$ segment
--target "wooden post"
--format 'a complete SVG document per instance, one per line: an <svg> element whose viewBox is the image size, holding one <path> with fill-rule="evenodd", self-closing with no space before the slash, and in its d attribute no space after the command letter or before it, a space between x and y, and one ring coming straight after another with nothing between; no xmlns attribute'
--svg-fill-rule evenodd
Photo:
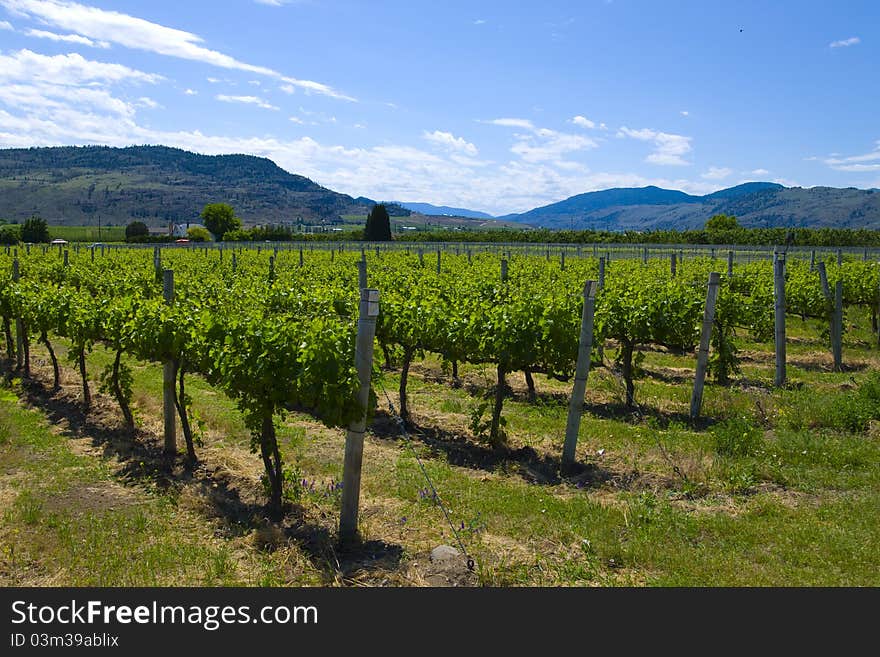
<svg viewBox="0 0 880 657"><path fill-rule="evenodd" d="M369 400L370 382L376 321L379 311L379 290L366 288L361 290L356 345L355 363L358 373L360 388L358 398L364 409L363 415L349 426L346 437L343 471L343 480L339 533L341 543L348 543L358 538L358 517L360 485L363 455L363 444L366 425L366 412Z"/></svg>
<svg viewBox="0 0 880 657"><path fill-rule="evenodd" d="M560 265L561 271L565 271L565 252L563 249L560 253Z"/></svg>
<svg viewBox="0 0 880 657"><path fill-rule="evenodd" d="M832 349L834 364L834 371L839 372L843 371L842 352L843 316L843 281L838 279L835 287L833 320L834 328L832 335L833 340Z"/></svg>
<svg viewBox="0 0 880 657"><path fill-rule="evenodd" d="M733 276L734 258L734 251L729 249L728 253L727 274L728 278L731 278Z"/></svg>
<svg viewBox="0 0 880 657"><path fill-rule="evenodd" d="M376 244L375 251L376 257L378 258L380 254L380 247L377 245Z"/></svg>
<svg viewBox="0 0 880 657"><path fill-rule="evenodd" d="M643 264L647 264L648 258L648 251L647 247L643 247L642 258L642 260Z"/></svg>
<svg viewBox="0 0 880 657"><path fill-rule="evenodd" d="M270 255L269 260L269 279L270 285L275 279L275 257Z"/></svg>
<svg viewBox="0 0 880 657"><path fill-rule="evenodd" d="M605 281L606 257L600 257L599 260L598 285L598 289L603 289Z"/></svg>
<svg viewBox="0 0 880 657"><path fill-rule="evenodd" d="M819 275L821 288L826 301L831 347L834 363L833 369L838 372L842 370L842 281L838 281L833 296L828 280L825 262L819 262L817 268ZM840 304L838 308L838 287Z"/></svg>
<svg viewBox="0 0 880 657"><path fill-rule="evenodd" d="M785 254L777 252L774 255L775 337L775 354L776 362L774 383L778 387L784 386L786 381L786 336L785 315L786 311L785 292Z"/></svg>
<svg viewBox="0 0 880 657"><path fill-rule="evenodd" d="M439 275L441 272L441 249L437 248L437 258L436 273Z"/></svg>
<svg viewBox="0 0 880 657"><path fill-rule="evenodd" d="M472 263L472 252L470 248L468 248L467 253L468 260L468 264L471 265Z"/></svg>
<svg viewBox="0 0 880 657"><path fill-rule="evenodd" d="M233 251L232 258L232 271L236 273L237 267L237 257L235 253Z"/></svg>
<svg viewBox="0 0 880 657"><path fill-rule="evenodd" d="M15 323L16 329L16 366L19 370L23 367L24 347L24 325L21 317L16 317ZM16 257L12 264L12 278L13 282L18 282L20 278L20 266L19 261Z"/></svg>
<svg viewBox="0 0 880 657"><path fill-rule="evenodd" d="M698 417L700 412L706 373L708 365L709 350L719 286L720 274L716 272L711 272L709 278L700 343L697 358L696 372L690 407L690 416L693 420Z"/></svg>
<svg viewBox="0 0 880 657"><path fill-rule="evenodd" d="M568 415L562 457L562 464L571 464L575 462L575 455L578 435L583 408L584 397L589 370L592 349L595 300L598 285L596 281L588 280L585 285L583 291L584 302L583 306L575 375L571 397L569 403Z"/></svg>
<svg viewBox="0 0 880 657"><path fill-rule="evenodd" d="M816 251L814 248L812 251L811 249L810 264L810 271L814 271L816 267Z"/></svg>
<svg viewBox="0 0 880 657"><path fill-rule="evenodd" d="M358 261L358 273L359 289L363 289L367 288L368 283L367 278L367 262L365 258Z"/></svg>
<svg viewBox="0 0 880 657"><path fill-rule="evenodd" d="M677 262L676 253L671 253L670 256L670 268L671 276L674 278L677 272Z"/></svg>
<svg viewBox="0 0 880 657"><path fill-rule="evenodd" d="M166 360L163 365L163 405L164 427L164 452L168 455L175 455L177 450L176 437L175 377L175 369L173 360ZM170 268L163 271L163 294L165 303L171 305L174 300L174 272Z"/></svg>
<svg viewBox="0 0 880 657"><path fill-rule="evenodd" d="M420 247L418 250L418 254L420 267L424 267L424 260L423 251Z"/></svg>
<svg viewBox="0 0 880 657"><path fill-rule="evenodd" d="M65 249L63 253L63 265L66 267L70 266L69 265L69 250Z"/></svg>
<svg viewBox="0 0 880 657"><path fill-rule="evenodd" d="M838 267L842 265L843 260L842 249L838 249L837 252L837 263Z"/></svg>
<svg viewBox="0 0 880 657"><path fill-rule="evenodd" d="M299 266L302 267L304 263L304 259L303 250L301 246L299 249Z"/></svg>
<svg viewBox="0 0 880 657"><path fill-rule="evenodd" d="M26 245L26 255L30 256L30 249L31 245L32 244L28 243Z"/></svg>
<svg viewBox="0 0 880 657"><path fill-rule="evenodd" d="M501 263L501 281L506 282L508 278L508 263L507 259L502 258Z"/></svg>

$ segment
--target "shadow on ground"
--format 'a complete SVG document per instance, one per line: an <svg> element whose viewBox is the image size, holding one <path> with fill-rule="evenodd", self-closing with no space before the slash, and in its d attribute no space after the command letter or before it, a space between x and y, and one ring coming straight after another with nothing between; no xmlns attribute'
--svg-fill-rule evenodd
<svg viewBox="0 0 880 657"><path fill-rule="evenodd" d="M35 371L30 378L21 378L21 391L27 403L43 412L51 424L58 428L60 435L73 439L88 439L92 447L105 459L117 462L116 476L127 485L153 487L176 497L185 489L197 495L200 511L218 520L222 534L229 537L240 536L269 527L297 545L320 573L325 584L369 583L385 580L402 566L403 546L379 541L354 542L344 546L339 546L332 518L323 524L310 517L302 507L287 504L282 522L271 523L266 506L259 501L262 493L250 482L222 468L215 468L204 462L189 465L181 455L170 457L164 452L162 437L140 429L131 432L122 425L116 403L101 394L92 394L92 409L85 413L81 397L81 386L71 385L56 389L44 383ZM2 367L8 384L21 373L11 370L8 363Z"/></svg>

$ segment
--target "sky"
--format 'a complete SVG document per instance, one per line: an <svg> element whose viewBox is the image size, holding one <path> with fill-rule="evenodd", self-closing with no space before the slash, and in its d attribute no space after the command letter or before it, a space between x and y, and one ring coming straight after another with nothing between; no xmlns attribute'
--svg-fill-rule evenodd
<svg viewBox="0 0 880 657"><path fill-rule="evenodd" d="M268 157L282 167L341 193L387 201L426 202L502 214L530 210L589 190L652 185L700 195L748 181L767 180L790 186L880 187L880 2L657 0L501 1L205 0L135 2L119 0L0 0L0 147L161 144L207 154L242 153Z"/></svg>

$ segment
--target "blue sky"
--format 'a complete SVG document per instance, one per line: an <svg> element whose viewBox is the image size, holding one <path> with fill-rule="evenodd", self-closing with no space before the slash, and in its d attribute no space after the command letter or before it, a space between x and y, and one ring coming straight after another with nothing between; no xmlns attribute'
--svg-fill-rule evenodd
<svg viewBox="0 0 880 657"><path fill-rule="evenodd" d="M0 0L0 146L165 144L204 153L247 153L271 158L284 168L351 196L452 205L498 214L523 211L580 193L609 187L655 185L703 194L749 180L774 180L790 186L880 187L880 86L880 2L827 2L584 0L577 2L420 2L332 0L126 1Z"/></svg>

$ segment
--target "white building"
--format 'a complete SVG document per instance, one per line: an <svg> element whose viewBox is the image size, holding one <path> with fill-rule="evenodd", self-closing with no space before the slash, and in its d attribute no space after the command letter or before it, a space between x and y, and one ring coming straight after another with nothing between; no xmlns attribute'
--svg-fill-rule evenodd
<svg viewBox="0 0 880 657"><path fill-rule="evenodd" d="M189 229L193 227L198 227L205 228L203 224L195 222L188 222L180 224L174 224L172 232L173 236L178 237L186 237Z"/></svg>

